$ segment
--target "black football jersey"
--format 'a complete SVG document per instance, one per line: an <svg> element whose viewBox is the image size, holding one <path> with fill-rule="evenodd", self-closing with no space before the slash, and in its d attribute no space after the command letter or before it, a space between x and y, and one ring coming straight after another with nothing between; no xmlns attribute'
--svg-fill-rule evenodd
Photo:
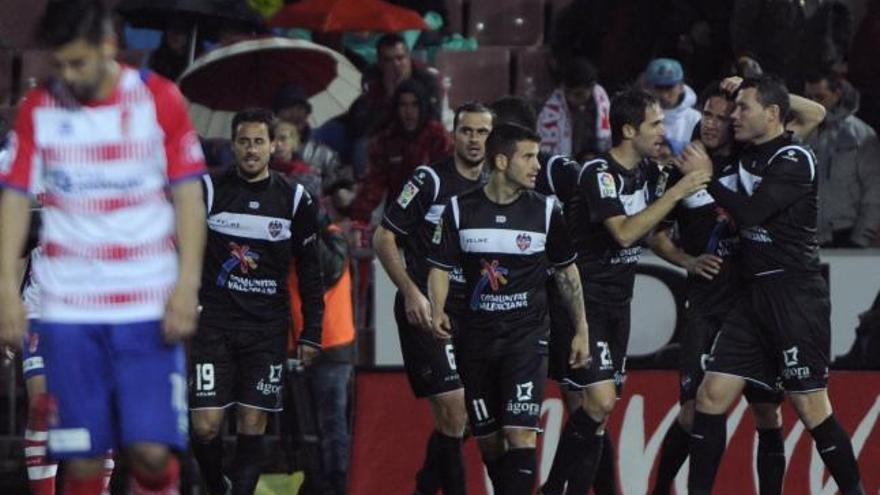
<svg viewBox="0 0 880 495"><path fill-rule="evenodd" d="M457 334L457 348L463 352L502 353L530 346L546 346L546 335L549 325L545 284L549 267L565 267L576 259L560 208L553 199L532 191L525 191L512 203L504 205L494 203L486 195L482 187L460 195L452 197L444 213L429 261L432 265L447 271L460 265L465 279L466 306L461 315L460 328Z"/></svg>
<svg viewBox="0 0 880 495"><path fill-rule="evenodd" d="M429 268L427 257L431 249L431 240L434 235L447 203L451 197L477 187L485 183L484 175L476 180L470 180L459 174L455 166L454 159L450 159L431 165L417 167L413 175L405 185L396 200L388 205L381 224L401 238L408 273L423 293L427 294L427 279ZM453 309L459 307L463 297L463 288L464 280L459 269L455 269L451 274L449 302Z"/></svg>
<svg viewBox="0 0 880 495"><path fill-rule="evenodd" d="M742 250L742 265L747 276L753 278L782 273L814 273L820 270L817 237L817 222L818 204L817 195L816 160L811 149L797 140L789 131L763 144L746 146L740 153L738 167L739 193L731 192L716 179L709 184L708 191L733 217L738 224Z"/></svg>
<svg viewBox="0 0 880 495"><path fill-rule="evenodd" d="M735 303L741 287L740 272L737 267L739 238L736 229L736 223L727 211L717 203L708 191L702 190L680 201L669 215L665 223L669 225L677 223L680 246L684 252L695 257L705 254L715 255L723 260L719 274L709 280L699 276L688 276L688 301L692 309L712 313L724 313ZM713 156L714 175L720 184L732 191L736 191L738 182L738 159L736 153L728 156ZM668 175L665 186L657 189L659 195L677 183L684 176L676 167L660 173Z"/></svg>
<svg viewBox="0 0 880 495"><path fill-rule="evenodd" d="M568 201L566 219L572 232L573 241L578 255L578 264L584 284L584 290L587 301L600 304L621 305L628 304L632 296L636 268L642 249L641 243L626 248L619 244L604 225L606 219L621 215L632 216L643 211L654 198L660 170L652 161L644 160L631 170L626 169L607 153L584 164L577 181L577 193L573 201Z"/></svg>
<svg viewBox="0 0 880 495"><path fill-rule="evenodd" d="M266 180L251 183L241 179L234 169L218 177L205 176L203 183L207 208L208 237L200 295L202 324L224 328L258 328L290 320L290 304L288 277L291 264L295 261L303 304L304 328L301 340L320 345L320 332L323 313L323 291L317 241L317 206L301 184L291 185L273 171Z"/></svg>

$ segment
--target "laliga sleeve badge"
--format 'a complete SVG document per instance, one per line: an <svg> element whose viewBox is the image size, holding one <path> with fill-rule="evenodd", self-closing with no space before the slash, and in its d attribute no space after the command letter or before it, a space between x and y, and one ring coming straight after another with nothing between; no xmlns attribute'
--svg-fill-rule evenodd
<svg viewBox="0 0 880 495"><path fill-rule="evenodd" d="M601 198L617 198L618 195L615 181L612 175L606 172L601 172L597 175L597 179Z"/></svg>
<svg viewBox="0 0 880 495"><path fill-rule="evenodd" d="M443 221L442 216L436 225L432 239L432 243L436 245L440 245L442 237Z"/></svg>
<svg viewBox="0 0 880 495"><path fill-rule="evenodd" d="M419 188L414 185L412 181L408 181L404 186L400 194L397 199L397 204L402 208L407 208L410 203L419 191Z"/></svg>

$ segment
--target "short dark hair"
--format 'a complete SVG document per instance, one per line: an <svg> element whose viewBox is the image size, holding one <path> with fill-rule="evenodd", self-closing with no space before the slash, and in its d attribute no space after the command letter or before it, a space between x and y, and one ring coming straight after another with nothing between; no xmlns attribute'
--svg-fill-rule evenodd
<svg viewBox="0 0 880 495"><path fill-rule="evenodd" d="M516 151L517 143L525 141L540 143L541 139L535 130L514 124L505 123L493 128L487 139L486 144L486 159L490 168L494 168L494 158L499 154L511 159Z"/></svg>
<svg viewBox="0 0 880 495"><path fill-rule="evenodd" d="M829 69L821 69L808 73L805 79L806 82L815 84L826 80L829 90L834 91L840 91L843 87L843 81L840 75Z"/></svg>
<svg viewBox="0 0 880 495"><path fill-rule="evenodd" d="M109 11L101 0L50 0L37 26L37 40L42 44L50 48L57 48L80 39L94 45L98 44L114 33L112 21Z"/></svg>
<svg viewBox="0 0 880 495"><path fill-rule="evenodd" d="M466 113L486 113L490 115L494 125L495 117L494 111L481 102L469 101L456 108L453 119L453 132L457 129L461 114Z"/></svg>
<svg viewBox="0 0 880 495"><path fill-rule="evenodd" d="M596 84L598 77L596 68L589 60L583 57L576 57L566 64L562 76L562 82L564 86L568 88L592 86Z"/></svg>
<svg viewBox="0 0 880 495"><path fill-rule="evenodd" d="M619 145L623 140L623 126L630 125L638 129L645 118L646 109L651 105L659 104L657 99L652 95L640 89L629 89L616 94L611 101L610 114L610 119L612 142L613 147Z"/></svg>
<svg viewBox="0 0 880 495"><path fill-rule="evenodd" d="M730 102L734 101L735 96L722 89L720 85L720 81L715 80L709 83L700 94L698 106L700 110L710 98L717 97L722 98Z"/></svg>
<svg viewBox="0 0 880 495"><path fill-rule="evenodd" d="M398 43L402 43L408 49L408 45L403 37L396 33L389 33L380 37L377 42L376 47L377 52L381 51L384 48L388 47L392 47Z"/></svg>
<svg viewBox="0 0 880 495"><path fill-rule="evenodd" d="M789 111L789 92L783 80L777 76L769 75L763 75L758 77L745 79L740 86L740 91L751 88L756 89L756 99L763 107L767 107L771 105L777 105L780 111L780 122L785 122Z"/></svg>
<svg viewBox="0 0 880 495"><path fill-rule="evenodd" d="M264 123L267 127L270 140L274 140L277 120L273 112L267 109L261 108L249 108L236 113L232 121L232 140L235 141L238 126L242 123Z"/></svg>
<svg viewBox="0 0 880 495"><path fill-rule="evenodd" d="M506 96L493 102L489 106L495 116L494 120L500 124L508 123L515 124L534 130L537 126L537 116L534 108L528 101L523 98L515 96Z"/></svg>

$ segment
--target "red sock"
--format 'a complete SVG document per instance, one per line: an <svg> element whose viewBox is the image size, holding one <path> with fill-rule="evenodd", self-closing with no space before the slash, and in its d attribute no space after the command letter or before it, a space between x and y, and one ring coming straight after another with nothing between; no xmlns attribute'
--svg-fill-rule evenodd
<svg viewBox="0 0 880 495"><path fill-rule="evenodd" d="M51 401L49 394L40 394L32 399L25 434L25 457L30 488L34 495L55 495L55 482L57 470L57 463L49 461L47 454L47 442L48 438L47 423L47 416Z"/></svg>
<svg viewBox="0 0 880 495"><path fill-rule="evenodd" d="M64 482L63 493L65 495L100 495L103 488L103 475L98 475L90 478L78 478L71 476L67 476Z"/></svg>
<svg viewBox="0 0 880 495"><path fill-rule="evenodd" d="M178 461L176 457L170 456L165 468L161 473L149 473L133 469L130 481L130 491L131 495L179 495L179 480L180 474Z"/></svg>
<svg viewBox="0 0 880 495"><path fill-rule="evenodd" d="M113 450L109 450L105 456L104 469L104 484L103 488L102 495L110 495L110 484L115 465L113 454L114 456Z"/></svg>

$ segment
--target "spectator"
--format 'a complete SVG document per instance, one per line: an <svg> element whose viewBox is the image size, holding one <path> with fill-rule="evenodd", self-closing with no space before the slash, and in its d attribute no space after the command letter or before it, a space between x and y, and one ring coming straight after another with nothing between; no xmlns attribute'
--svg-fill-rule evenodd
<svg viewBox="0 0 880 495"><path fill-rule="evenodd" d="M341 226L346 220L335 208L328 208L329 216L324 218L319 236L319 249L325 289L324 298L325 308L322 337L323 351L313 363L306 368L306 377L314 403L314 410L321 438L321 478L314 486L323 495L342 495L346 493L348 468L350 457L351 433L349 427L349 389L356 353L354 316L352 298L352 283L348 253L348 244ZM292 270L289 282L292 298L294 341L303 324L301 308L302 304L298 296L296 275ZM351 187L351 182L339 181L327 187L333 189ZM335 192L331 189L332 197L342 197Z"/></svg>
<svg viewBox="0 0 880 495"><path fill-rule="evenodd" d="M674 154L679 155L690 141L695 127L701 117L700 112L693 108L697 100L695 92L684 83L684 72L682 66L677 60L665 58L659 58L651 61L648 65L645 72L645 89L659 100L665 115L664 119L665 135Z"/></svg>
<svg viewBox="0 0 880 495"><path fill-rule="evenodd" d="M189 64L189 56L188 52L189 40L189 33L183 24L171 23L163 33L159 47L150 55L148 63L149 68L161 75L173 81L177 79L185 70Z"/></svg>
<svg viewBox="0 0 880 495"><path fill-rule="evenodd" d="M859 94L849 82L828 72L807 77L806 95L824 106L827 111L826 118L815 133L809 137L808 142L816 154L819 194L819 214L818 233L820 245L834 247L868 247L877 240L880 227L880 143L874 130L863 121L854 115L859 105Z"/></svg>
<svg viewBox="0 0 880 495"><path fill-rule="evenodd" d="M297 151L300 147L299 133L295 125L285 121L278 121L275 132L275 147L270 164L270 168L282 174L290 181L294 181L302 184L313 198L320 198L322 194L322 176L319 170L308 165L299 155Z"/></svg>
<svg viewBox="0 0 880 495"><path fill-rule="evenodd" d="M352 207L352 220L368 222L383 196L392 199L397 197L405 182L417 166L441 160L449 156L452 151L452 141L445 129L429 108L430 102L421 85L415 81L405 81L399 85L392 99L396 111L394 120L389 127L371 140L369 150L369 165L365 182L359 192Z"/></svg>
<svg viewBox="0 0 880 495"><path fill-rule="evenodd" d="M735 0L731 26L732 44L734 53L753 53L765 72L777 74L783 77L788 87L794 88L799 87L799 64L800 42L805 23L805 2L784 0Z"/></svg>
<svg viewBox="0 0 880 495"><path fill-rule="evenodd" d="M295 84L289 84L282 87L275 96L274 103L274 110L280 122L288 122L294 125L298 133L300 143L297 151L301 159L321 177L321 185L326 185L347 174L341 165L338 154L330 148L312 137L312 129L307 121L313 109L303 88Z"/></svg>
<svg viewBox="0 0 880 495"><path fill-rule="evenodd" d="M610 101L603 87L597 83L596 69L589 60L582 58L575 58L567 65L562 80L562 86L554 91L545 103L538 117L538 132L541 137L541 151L552 154L565 154L581 161L608 150L611 143L611 134L609 118Z"/></svg>

